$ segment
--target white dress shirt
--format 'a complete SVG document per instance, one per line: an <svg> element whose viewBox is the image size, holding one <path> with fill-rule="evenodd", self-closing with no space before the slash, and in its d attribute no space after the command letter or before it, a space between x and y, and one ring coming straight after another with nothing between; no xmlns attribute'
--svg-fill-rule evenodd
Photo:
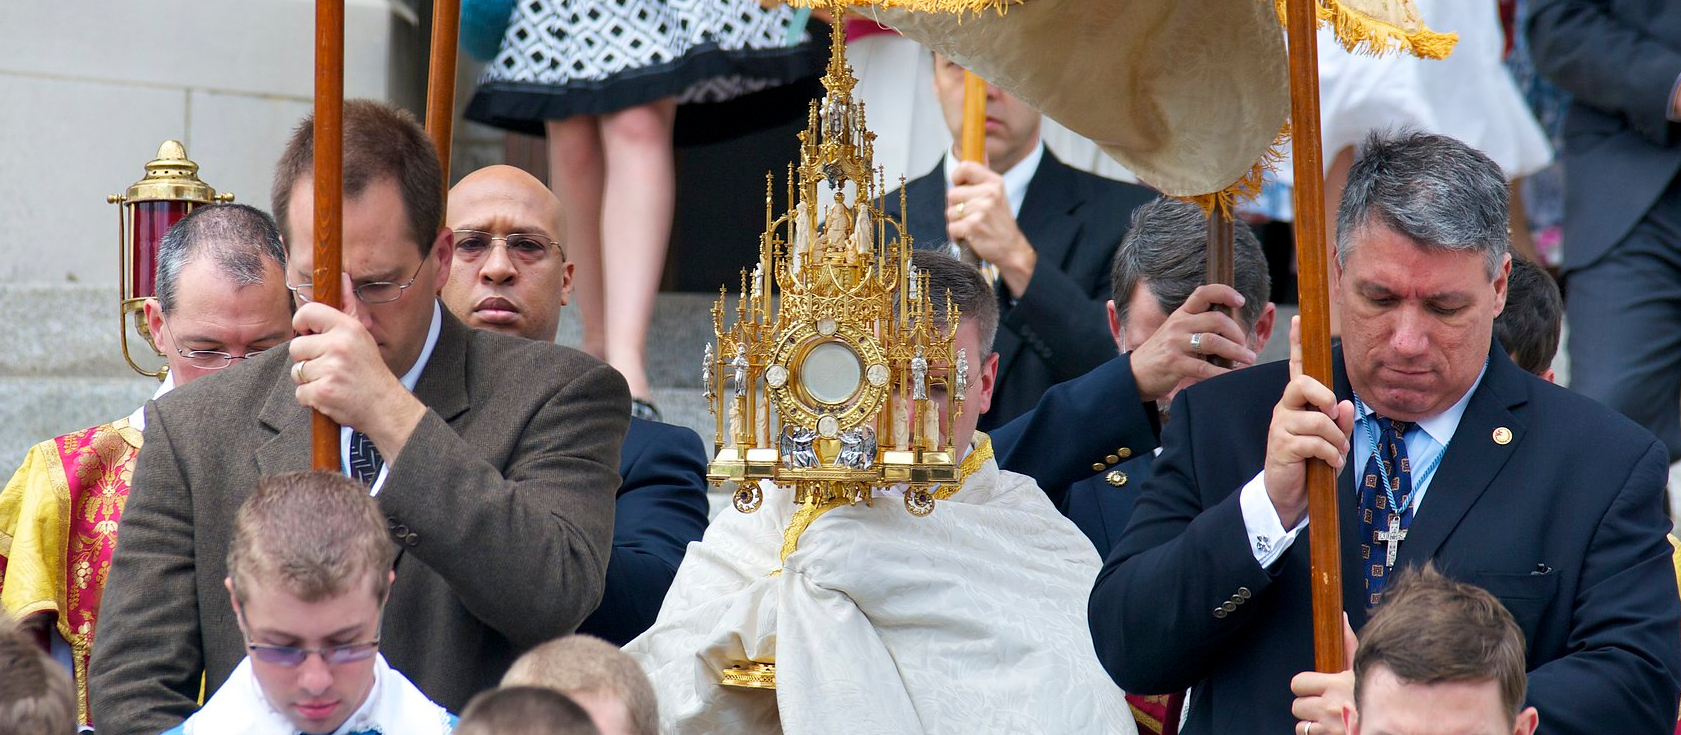
<svg viewBox="0 0 1681 735"><path fill-rule="evenodd" d="M429 360L438 340L441 328L441 308L434 298L434 309L427 337L421 352L412 366L400 379L401 384L412 393ZM341 471L349 477L351 439L354 428L350 426L342 426L340 439L341 451ZM390 461L383 461L378 474L370 489L370 494L377 496L389 473Z"/></svg>
<svg viewBox="0 0 1681 735"><path fill-rule="evenodd" d="M1473 384L1459 400L1441 413L1417 421L1416 426L1422 431L1410 432L1404 440L1411 466L1419 470L1412 478L1413 489L1409 501L1415 517L1432 479L1440 457L1445 451L1487 369L1486 363ZM1263 470L1245 484L1240 493L1239 502L1249 540L1249 547L1258 563L1264 568L1269 567L1281 557L1308 523L1307 516L1286 532L1266 490ZM1362 472L1373 450L1367 425L1372 420L1372 410L1363 403L1356 404L1365 409L1356 417L1351 444L1351 464L1342 471Z"/></svg>

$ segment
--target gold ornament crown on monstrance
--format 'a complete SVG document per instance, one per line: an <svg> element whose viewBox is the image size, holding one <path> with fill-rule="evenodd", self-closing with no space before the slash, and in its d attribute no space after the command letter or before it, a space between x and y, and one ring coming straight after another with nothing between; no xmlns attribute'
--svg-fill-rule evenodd
<svg viewBox="0 0 1681 735"><path fill-rule="evenodd" d="M830 59L822 83L827 95L810 105L807 129L801 133L799 166L788 171L787 194L791 209L777 216L773 202L774 177L767 173L766 220L756 267L743 273L733 322L726 328L724 289L712 310L717 345L705 348L703 390L716 421L715 454L707 476L712 483L735 482L734 505L740 512L755 512L763 501L762 480L791 489L794 502L807 506L871 502L874 489L903 485L905 509L921 517L934 510L933 486L958 482L959 469L951 437L941 434L940 407L930 396L949 394L948 419L961 413L969 359L953 342L959 316L948 301L944 314L934 313L926 277L912 266L904 220L886 217L877 206L882 174L872 167L874 134L865 128L864 106L851 96L856 82L846 61L842 23L835 19ZM821 199L821 181L827 181L833 197Z"/></svg>

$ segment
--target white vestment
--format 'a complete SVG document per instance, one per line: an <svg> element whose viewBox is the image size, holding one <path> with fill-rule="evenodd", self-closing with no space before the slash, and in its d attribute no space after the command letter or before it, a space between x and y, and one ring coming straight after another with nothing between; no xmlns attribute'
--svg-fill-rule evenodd
<svg viewBox="0 0 1681 735"><path fill-rule="evenodd" d="M1001 471L990 458L954 494L921 519L908 513L898 495L877 495L872 507L861 503L832 509L812 521L785 562L779 559L785 531L797 510L789 491L769 486L761 509L750 515L727 509L712 523L701 542L691 544L653 627L625 648L649 675L659 696L662 731L672 735L785 733L792 735L868 732L873 735L1137 733L1127 702L1096 659L1087 621L1087 600L1101 563L1090 541L1052 505L1030 477ZM776 691L723 688L718 673L744 661L775 662Z"/></svg>

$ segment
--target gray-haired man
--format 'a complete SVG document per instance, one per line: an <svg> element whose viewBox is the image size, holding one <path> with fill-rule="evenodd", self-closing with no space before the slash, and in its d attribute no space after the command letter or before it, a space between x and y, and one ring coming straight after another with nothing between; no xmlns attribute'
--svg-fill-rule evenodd
<svg viewBox="0 0 1681 735"><path fill-rule="evenodd" d="M1153 476L1091 594L1093 644L1112 675L1128 692L1161 693L1193 687L1185 733L1252 732L1341 733L1341 705L1351 700L1352 675L1303 673L1313 668L1305 478L1306 462L1320 459L1337 468L1344 610L1356 629L1393 573L1432 560L1447 576L1487 588L1511 611L1528 640L1529 702L1539 708L1546 733L1672 731L1681 684L1681 614L1662 504L1667 452L1651 434L1587 398L1567 392L1515 366L1490 335L1506 296L1508 188L1499 167L1484 155L1452 139L1420 132L1369 139L1351 169L1339 212L1337 257L1343 333L1329 386L1302 374L1294 328L1292 359L1205 382L1178 394Z"/></svg>
<svg viewBox="0 0 1681 735"><path fill-rule="evenodd" d="M10 550L0 553L0 583L7 612L24 618L72 668L79 691L80 723L88 725L87 671L105 573L77 573L77 566L99 567L108 564L142 440L145 413L138 409L126 418L45 441L33 447L0 496L0 536L11 536ZM285 254L274 221L262 211L240 204L201 206L176 224L160 242L156 274L157 296L144 304L148 325L169 366L169 375L155 397L291 339L291 308L284 277Z"/></svg>

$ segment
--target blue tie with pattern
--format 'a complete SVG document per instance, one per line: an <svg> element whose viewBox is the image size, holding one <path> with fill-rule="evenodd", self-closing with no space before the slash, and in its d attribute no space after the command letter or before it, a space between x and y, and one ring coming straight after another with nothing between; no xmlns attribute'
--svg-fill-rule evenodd
<svg viewBox="0 0 1681 735"><path fill-rule="evenodd" d="M383 465L383 460L372 440L360 431L353 431L350 440L350 476L360 481L371 488L376 480Z"/></svg>
<svg viewBox="0 0 1681 735"><path fill-rule="evenodd" d="M1364 471L1359 489L1359 500L1361 531L1361 557L1365 572L1365 587L1368 597L1367 606L1375 606L1383 589L1388 573L1394 565L1399 545L1406 537L1412 518L1411 503L1412 481L1404 436L1411 426L1407 423L1374 416L1379 432Z"/></svg>

